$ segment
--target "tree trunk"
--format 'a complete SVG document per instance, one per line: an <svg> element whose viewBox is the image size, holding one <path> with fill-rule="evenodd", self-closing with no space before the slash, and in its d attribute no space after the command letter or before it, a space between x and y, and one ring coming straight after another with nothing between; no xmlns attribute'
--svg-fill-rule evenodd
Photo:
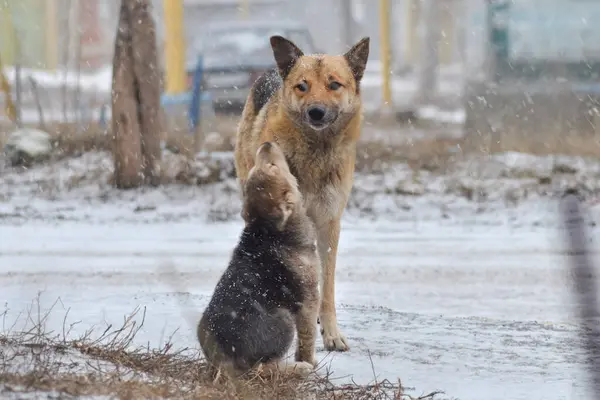
<svg viewBox="0 0 600 400"><path fill-rule="evenodd" d="M126 0L128 8L132 40L133 70L136 77L139 124L141 131L141 148L143 160L143 170L146 183L153 185L158 185L160 180L161 152L160 144L163 127L160 115L161 111L160 98L160 73L157 63L157 50L156 29L151 10L151 0Z"/></svg>
<svg viewBox="0 0 600 400"><path fill-rule="evenodd" d="M114 143L114 183L117 188L125 189L140 186L143 182L143 174L140 127L138 119L138 104L136 84L133 66L132 35L127 0L123 0L120 11L118 30L115 41L115 48L113 62L112 102L112 131Z"/></svg>

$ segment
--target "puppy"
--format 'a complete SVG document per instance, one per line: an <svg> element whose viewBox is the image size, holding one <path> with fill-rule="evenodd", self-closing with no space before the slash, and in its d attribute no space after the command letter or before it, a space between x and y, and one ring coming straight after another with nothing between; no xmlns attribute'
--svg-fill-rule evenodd
<svg viewBox="0 0 600 400"><path fill-rule="evenodd" d="M212 297L198 325L197 333L203 353L212 366L230 376L236 377L258 367L259 371L293 373L304 377L312 371L316 363L314 358L319 300L318 278L320 262L316 247L317 236L313 223L307 215L297 181L290 171L283 153L276 143L266 142L257 149L254 164L243 187L244 199L242 214L245 226L228 267L218 282ZM293 341L295 331L299 337L295 356L295 362L286 364L283 360Z"/></svg>

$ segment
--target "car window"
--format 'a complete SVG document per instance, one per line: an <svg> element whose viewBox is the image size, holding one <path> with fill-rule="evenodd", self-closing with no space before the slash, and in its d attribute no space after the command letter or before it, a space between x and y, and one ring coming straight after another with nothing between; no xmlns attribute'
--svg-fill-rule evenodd
<svg viewBox="0 0 600 400"><path fill-rule="evenodd" d="M299 30L285 30L262 28L242 28L244 29L223 30L222 29L207 32L200 38L196 39L194 45L190 46L193 54L203 53L208 56L212 55L227 56L229 55L242 56L246 55L272 57L272 51L269 41L269 37L275 35L280 35L288 38L301 48L305 53L313 53L313 46L307 31Z"/></svg>
<svg viewBox="0 0 600 400"><path fill-rule="evenodd" d="M238 29L236 30L208 32L202 39L201 49L205 54L216 53L233 53L238 55L262 53L264 52L268 53L271 51L269 41L269 37L276 34L283 34L277 30L259 29Z"/></svg>
<svg viewBox="0 0 600 400"><path fill-rule="evenodd" d="M296 44L304 53L309 54L314 53L315 51L312 41L307 31L303 30L295 30L291 31L288 31L285 36L290 40Z"/></svg>

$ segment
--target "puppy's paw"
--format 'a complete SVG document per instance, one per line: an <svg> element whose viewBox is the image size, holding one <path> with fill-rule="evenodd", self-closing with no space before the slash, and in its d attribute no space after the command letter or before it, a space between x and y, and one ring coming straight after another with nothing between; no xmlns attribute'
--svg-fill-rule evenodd
<svg viewBox="0 0 600 400"><path fill-rule="evenodd" d="M315 370L313 364L306 362L295 362L288 366L287 371L301 378L305 378L311 373Z"/></svg>
<svg viewBox="0 0 600 400"><path fill-rule="evenodd" d="M297 352L296 351L295 358L296 362L305 362L310 364L314 366L312 367L316 367L318 363L315 357L314 356L306 357L307 356L301 357L300 354Z"/></svg>

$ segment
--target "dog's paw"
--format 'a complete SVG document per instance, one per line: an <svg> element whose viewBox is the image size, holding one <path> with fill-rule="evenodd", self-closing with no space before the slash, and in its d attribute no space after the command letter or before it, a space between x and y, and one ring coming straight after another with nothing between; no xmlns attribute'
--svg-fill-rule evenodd
<svg viewBox="0 0 600 400"><path fill-rule="evenodd" d="M324 346L327 351L339 351L343 352L349 350L349 348L346 338L342 335L337 326L337 321L322 317L321 320L321 333L323 340Z"/></svg>
<svg viewBox="0 0 600 400"><path fill-rule="evenodd" d="M314 367L311 363L305 362L295 362L288 367L288 371L302 378L306 378L308 375L314 371Z"/></svg>
<svg viewBox="0 0 600 400"><path fill-rule="evenodd" d="M339 332L335 335L330 335L324 334L323 337L324 346L327 351L337 351L344 352L349 350L349 346L347 343L347 339Z"/></svg>

